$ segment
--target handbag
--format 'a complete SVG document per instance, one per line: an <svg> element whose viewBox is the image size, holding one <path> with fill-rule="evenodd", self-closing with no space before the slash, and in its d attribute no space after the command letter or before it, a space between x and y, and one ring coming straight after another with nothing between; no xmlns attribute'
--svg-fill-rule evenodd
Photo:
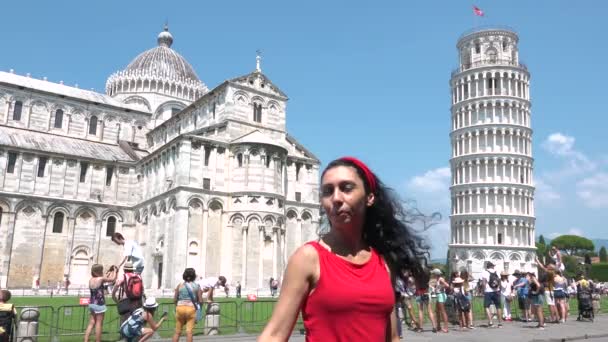
<svg viewBox="0 0 608 342"><path fill-rule="evenodd" d="M186 288L188 292L190 298L193 304L196 309L196 316L195 321L198 322L202 319L202 309L200 304L196 301L193 293L191 288L188 283L184 283L184 285Z"/></svg>

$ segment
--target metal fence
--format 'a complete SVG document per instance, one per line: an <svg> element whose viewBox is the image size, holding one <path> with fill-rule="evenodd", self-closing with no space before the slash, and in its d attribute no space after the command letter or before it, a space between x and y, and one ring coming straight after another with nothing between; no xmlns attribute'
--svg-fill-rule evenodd
<svg viewBox="0 0 608 342"><path fill-rule="evenodd" d="M14 341L26 341L25 337L31 338L35 337L37 341L43 342L68 341L81 341L90 320L90 313L87 305L69 305L56 307L48 306L36 306L31 305L16 307L18 313L17 318L29 312L38 311L39 315L37 320L38 328L37 333L26 336L19 336L18 323L14 333ZM220 305L220 314L218 332L222 334L232 334L240 332L251 333L261 332L272 313L276 300L260 300L258 301L221 301L216 303ZM117 311L115 304L107 304L108 309L105 313L103 327L103 340L114 341L119 339L120 316ZM156 314L157 318L164 312L168 313L167 318L157 333L160 337L168 338L172 336L175 330L175 303L160 303ZM201 320L195 327L194 331L195 335L207 334L206 317Z"/></svg>

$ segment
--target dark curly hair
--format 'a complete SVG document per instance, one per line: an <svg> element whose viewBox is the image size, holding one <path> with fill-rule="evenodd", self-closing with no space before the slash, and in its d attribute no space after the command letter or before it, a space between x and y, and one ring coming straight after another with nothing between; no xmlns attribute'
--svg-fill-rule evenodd
<svg viewBox="0 0 608 342"><path fill-rule="evenodd" d="M187 282L191 282L195 280L196 280L196 273L194 268L186 268L183 273L183 280Z"/></svg>
<svg viewBox="0 0 608 342"><path fill-rule="evenodd" d="M391 271L393 284L397 276L402 277L403 271L409 271L414 278L418 286L426 285L429 280L427 261L429 257L429 246L410 224L407 213L394 191L386 186L373 172L376 184L374 204L366 210L366 215L363 230L363 240L383 257ZM370 186L364 172L354 163L348 160L337 159L329 163L321 175L321 179L327 171L338 166L346 166L353 167L362 180L365 187L366 194L370 194Z"/></svg>

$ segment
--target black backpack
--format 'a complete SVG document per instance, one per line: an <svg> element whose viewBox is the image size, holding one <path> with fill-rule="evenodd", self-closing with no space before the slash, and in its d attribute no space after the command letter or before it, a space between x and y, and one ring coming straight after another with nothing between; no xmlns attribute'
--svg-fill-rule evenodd
<svg viewBox="0 0 608 342"><path fill-rule="evenodd" d="M492 290L498 290L500 287L500 283L501 285L500 279L498 276L496 271L492 272L489 272L489 277L488 284Z"/></svg>
<svg viewBox="0 0 608 342"><path fill-rule="evenodd" d="M465 312L469 312L471 308L471 304L467 296L465 295L461 292L460 292L455 295L455 299L456 305L460 311Z"/></svg>
<svg viewBox="0 0 608 342"><path fill-rule="evenodd" d="M12 336L12 330L14 323L15 317L13 304L0 304L0 326L4 331L4 333L0 334L0 337L3 337L5 334L10 337Z"/></svg>

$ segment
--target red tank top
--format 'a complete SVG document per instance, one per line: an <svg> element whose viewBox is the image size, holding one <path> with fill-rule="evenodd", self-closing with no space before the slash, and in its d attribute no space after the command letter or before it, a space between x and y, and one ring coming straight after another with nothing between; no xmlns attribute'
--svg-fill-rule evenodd
<svg viewBox="0 0 608 342"><path fill-rule="evenodd" d="M335 255L317 242L308 242L318 251L320 267L320 275L315 289L306 299L302 307L302 314L306 331L306 342L349 341L385 341L386 330L395 302L394 292L388 272L382 259L372 248L370 261L360 265L354 264Z"/></svg>

